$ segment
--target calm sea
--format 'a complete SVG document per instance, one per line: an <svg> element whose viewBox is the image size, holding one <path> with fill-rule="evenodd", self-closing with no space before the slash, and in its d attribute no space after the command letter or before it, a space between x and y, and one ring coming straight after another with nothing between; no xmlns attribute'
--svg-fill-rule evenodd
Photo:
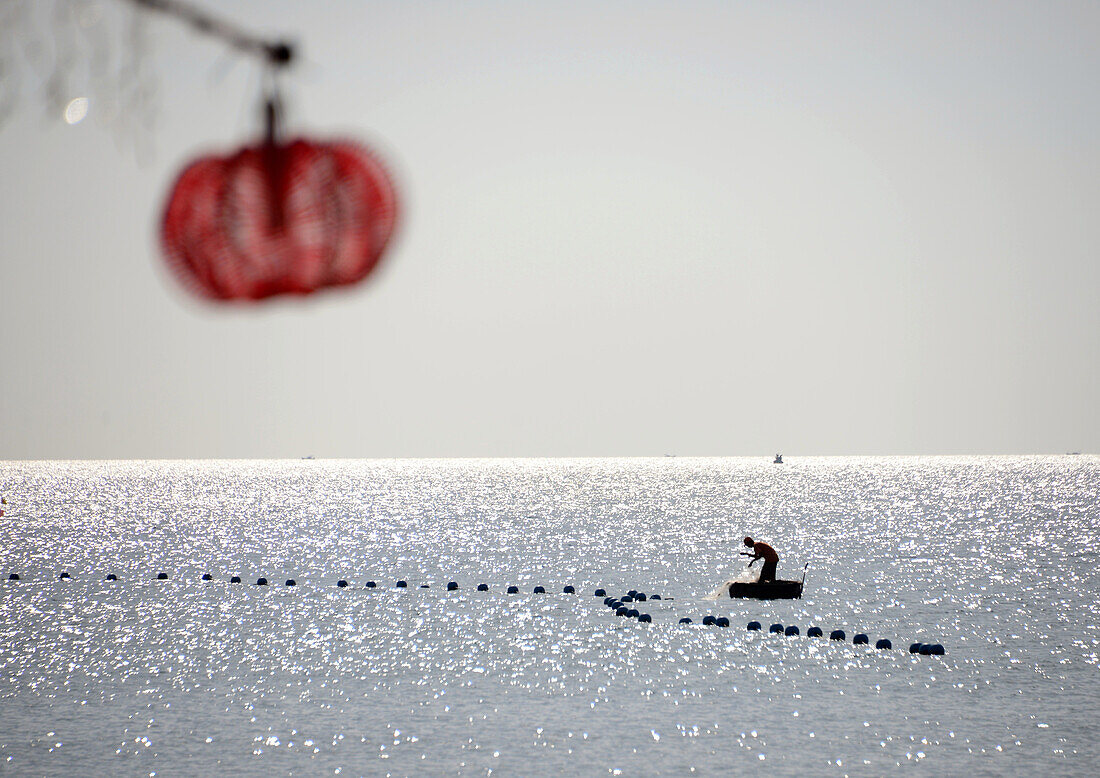
<svg viewBox="0 0 1100 778"><path fill-rule="evenodd" d="M876 775L901 769L929 775L1095 774L1100 760L1100 457L796 458L783 465L745 459L86 462L0 462L0 580L0 612L0 771L15 774L342 774L731 774L753 768L780 775ZM807 577L805 598L788 601L705 600L703 596L743 569L740 540L747 533L777 547L780 577ZM634 604L654 622L617 617L592 593L598 586L617 596L632 588L664 598ZM749 620L799 626L800 637L745 630ZM845 643L805 637L810 626L846 630ZM911 655L912 642L941 643L945 656ZM729 629L699 624L707 614L731 619ZM871 646L852 645L856 632L867 633ZM881 637L893 641L892 651L872 648Z"/></svg>

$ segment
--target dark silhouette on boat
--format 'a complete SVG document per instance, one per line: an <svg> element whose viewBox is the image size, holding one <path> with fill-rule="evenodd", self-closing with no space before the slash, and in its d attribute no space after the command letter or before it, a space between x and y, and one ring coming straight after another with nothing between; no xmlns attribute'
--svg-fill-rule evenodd
<svg viewBox="0 0 1100 778"><path fill-rule="evenodd" d="M784 464L783 460L782 455L781 453L777 453L774 460L773 461L774 464Z"/></svg>

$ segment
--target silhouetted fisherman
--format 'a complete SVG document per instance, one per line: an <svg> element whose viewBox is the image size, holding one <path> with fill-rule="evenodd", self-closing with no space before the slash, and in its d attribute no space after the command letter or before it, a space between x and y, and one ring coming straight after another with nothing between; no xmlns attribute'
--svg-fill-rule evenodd
<svg viewBox="0 0 1100 778"><path fill-rule="evenodd" d="M759 582L775 581L776 569L779 557L776 551L769 545L763 542L754 542L751 537L745 536L744 545L753 549L752 553L742 551L741 556L751 556L750 567L759 559L764 559Z"/></svg>

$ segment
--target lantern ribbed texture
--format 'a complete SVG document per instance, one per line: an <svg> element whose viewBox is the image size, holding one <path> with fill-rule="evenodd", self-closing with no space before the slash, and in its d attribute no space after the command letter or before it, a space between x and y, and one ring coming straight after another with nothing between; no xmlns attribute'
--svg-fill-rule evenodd
<svg viewBox="0 0 1100 778"><path fill-rule="evenodd" d="M203 157L190 164L179 177L168 200L162 223L162 245L167 262L185 286L202 296L222 300L258 300L277 295L307 295L322 288L357 283L375 268L394 231L397 209L394 187L378 160L362 146L348 142L318 143L297 139L285 144L248 146L227 157Z"/></svg>

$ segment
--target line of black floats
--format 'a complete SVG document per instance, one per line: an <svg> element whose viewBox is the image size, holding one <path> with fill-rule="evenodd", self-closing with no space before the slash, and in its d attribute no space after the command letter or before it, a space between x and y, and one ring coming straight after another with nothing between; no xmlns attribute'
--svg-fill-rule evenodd
<svg viewBox="0 0 1100 778"><path fill-rule="evenodd" d="M648 595L632 589L620 598L606 596L605 590L598 589L593 593L597 596L604 596L603 604L610 608L620 617L635 618L641 623L652 623L652 618L650 614L641 612L631 605L637 602L643 602L661 600L661 595L657 594Z"/></svg>
<svg viewBox="0 0 1100 778"><path fill-rule="evenodd" d="M909 653L923 655L945 655L945 647L941 644L912 643L909 648ZM801 635L799 626L776 623L769 627L768 632L789 637ZM702 621L702 625L707 626L730 627L729 618L706 615ZM846 642L847 636L844 630L838 629L830 631L829 640ZM856 633L852 640L853 645L870 645L869 637L864 633ZM885 650L894 648L890 639L882 638L875 643L875 649ZM819 626L811 626L807 631L807 637L824 637L824 631ZM747 630L751 632L759 632L763 630L762 623L754 620L747 623ZM692 624L692 618L685 617L680 619L679 624Z"/></svg>
<svg viewBox="0 0 1100 778"><path fill-rule="evenodd" d="M392 588L399 589L409 589L409 582L404 579L398 579ZM460 587L456 581L451 581L446 584L446 591L457 591ZM572 585L565 585L562 590L562 594L576 594L576 588ZM490 590L490 585L486 583L479 583L476 588L478 592L485 592ZM259 577L254 584L262 587L270 584L266 577ZM380 587L375 580L368 580L363 588L374 589ZM516 594L520 592L519 587L515 585L509 585L506 590L508 594ZM536 585L531 592L535 594L543 594L547 591L544 586ZM240 575L234 575L229 578L229 583L236 584L243 583ZM348 580L340 579L336 583L337 588L345 588L349 586ZM8 581L21 581L20 575L13 572L8 575ZM160 572L155 576L156 580L169 580L169 575L164 572ZM67 572L63 572L58 576L58 580L72 580L72 576ZM119 581L118 576L112 572L105 577L105 581ZM212 581L213 577L209 572L201 575L201 581ZM297 586L296 579L286 579L284 586ZM594 596L605 596L605 589L595 589ZM421 583L418 588L425 589L431 588L429 583ZM658 595L654 599L661 599Z"/></svg>

